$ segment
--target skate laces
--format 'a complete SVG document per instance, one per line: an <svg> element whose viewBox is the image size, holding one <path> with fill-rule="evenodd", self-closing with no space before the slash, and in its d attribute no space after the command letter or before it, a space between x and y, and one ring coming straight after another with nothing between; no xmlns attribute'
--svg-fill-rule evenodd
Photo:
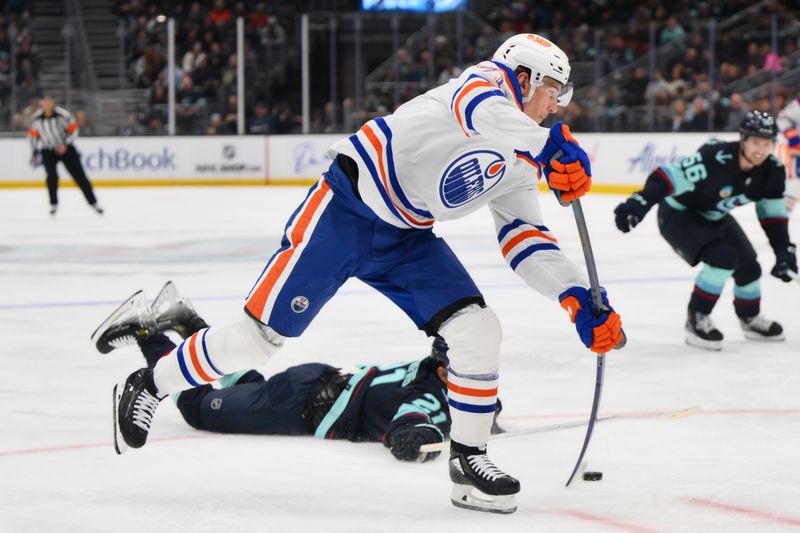
<svg viewBox="0 0 800 533"><path fill-rule="evenodd" d="M704 333L708 333L716 329L709 315L697 312L695 314L695 324L696 328L704 332Z"/></svg>
<svg viewBox="0 0 800 533"><path fill-rule="evenodd" d="M149 431L153 416L160 400L145 389L136 397L134 404L133 423L145 431Z"/></svg>
<svg viewBox="0 0 800 533"><path fill-rule="evenodd" d="M467 459L471 467L478 475L487 480L492 481L496 480L498 478L505 476L506 474L500 470L497 466L493 464L486 454L480 454L476 455L471 455L467 457Z"/></svg>
<svg viewBox="0 0 800 533"><path fill-rule="evenodd" d="M747 329L763 332L768 331L772 325L773 321L766 319L760 315L747 319L742 319L741 322L744 328Z"/></svg>
<svg viewBox="0 0 800 533"><path fill-rule="evenodd" d="M133 344L136 342L135 336L132 334L125 334L108 341L108 343L111 347L116 348Z"/></svg>

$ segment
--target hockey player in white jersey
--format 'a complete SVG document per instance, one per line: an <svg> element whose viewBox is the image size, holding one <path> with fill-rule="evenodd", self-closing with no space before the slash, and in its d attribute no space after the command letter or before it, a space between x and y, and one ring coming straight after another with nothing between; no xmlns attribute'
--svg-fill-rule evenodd
<svg viewBox="0 0 800 533"><path fill-rule="evenodd" d="M784 196L786 202L787 208L791 211L794 207L800 194L800 95L799 95L780 111L777 118L777 125L784 137L787 143L792 161L793 176L787 180Z"/></svg>
<svg viewBox="0 0 800 533"><path fill-rule="evenodd" d="M282 346L286 337L298 337L347 278L356 277L389 297L423 332L441 335L449 346L448 399L452 419L450 473L454 485L451 500L458 507L505 513L514 512L519 482L492 463L485 452L497 399L501 323L453 252L431 229L435 222L458 218L488 204L494 218L500 251L511 267L528 285L548 298L559 301L575 325L581 341L594 352L607 352L621 341L621 320L604 298L605 309L593 309L586 275L564 255L542 218L538 200L537 180L543 175L568 203L588 192L591 181L590 160L563 123L544 129L538 124L571 98L569 60L555 44L535 34L520 34L506 41L490 60L468 68L459 78L405 103L394 114L367 122L357 133L331 147L332 165L289 219L280 248L272 256L246 298L244 315L229 325L199 330L151 369L140 369L114 388L115 440L119 452L144 445L158 401L168 394L209 383L222 375L258 366Z"/></svg>

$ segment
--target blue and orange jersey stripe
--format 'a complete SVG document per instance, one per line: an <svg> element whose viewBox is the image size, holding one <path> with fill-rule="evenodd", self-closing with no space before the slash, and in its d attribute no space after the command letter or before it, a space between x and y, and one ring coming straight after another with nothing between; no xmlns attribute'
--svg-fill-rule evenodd
<svg viewBox="0 0 800 533"><path fill-rule="evenodd" d="M252 292L245 306L250 313L257 319L261 319L270 295L278 280L283 273L298 248L306 238L306 231L320 206L330 191L330 187L323 178L316 189L309 197L304 208L297 217L297 221L289 236L290 246L277 254L273 259L266 273Z"/></svg>
<svg viewBox="0 0 800 533"><path fill-rule="evenodd" d="M383 119L377 119L362 126L358 133L363 134L374 151L376 161L371 157L366 148L357 135L352 135L350 139L369 171L375 185L389 211L400 221L411 228L422 229L428 229L435 223L431 213L413 206L403 192L395 170L391 145L391 131ZM387 140L381 140L373 127L372 122L376 124Z"/></svg>

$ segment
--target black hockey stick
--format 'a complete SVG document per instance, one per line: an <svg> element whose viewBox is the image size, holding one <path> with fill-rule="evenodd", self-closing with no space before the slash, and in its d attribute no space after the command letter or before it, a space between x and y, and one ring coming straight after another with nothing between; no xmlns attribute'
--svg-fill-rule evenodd
<svg viewBox="0 0 800 533"><path fill-rule="evenodd" d="M572 202L572 207L583 251L590 283L594 313L598 313L603 309L603 305L598 276L585 218L580 201L577 199ZM569 486L579 469L592 435L601 398L604 374L604 353L597 354L597 365L594 397L586 434L578 459L565 486ZM623 337L617 348L624 346L626 339L623 331ZM557 195L560 202L561 198Z"/></svg>

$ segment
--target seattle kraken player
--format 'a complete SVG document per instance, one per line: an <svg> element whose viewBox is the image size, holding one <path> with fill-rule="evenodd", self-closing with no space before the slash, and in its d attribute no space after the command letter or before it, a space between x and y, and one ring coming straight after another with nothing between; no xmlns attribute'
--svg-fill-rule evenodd
<svg viewBox="0 0 800 533"><path fill-rule="evenodd" d="M220 378L221 389L206 385L176 394L172 397L186 422L196 429L225 433L275 435L314 435L318 438L345 439L356 442L382 442L398 460L423 462L435 458L439 453L420 453L420 445L442 441L449 435L450 421L446 395L447 363L447 344L438 336L434 341L431 355L420 360L389 365L360 365L347 372L323 363L308 363L295 366L265 379L257 370L245 370ZM173 283L168 281L150 306L141 291L137 291L106 319L92 337L101 354L136 341L150 368L161 358L176 346L163 332L173 330L185 339L208 325L196 312L189 299L178 294Z"/></svg>
<svg viewBox="0 0 800 533"><path fill-rule="evenodd" d="M721 350L723 335L714 325L709 317L729 276L734 278L734 308L747 339L775 341L784 339L782 326L760 315L760 282L761 270L754 249L736 220L729 214L732 209L753 201L762 227L776 256L776 263L770 274L786 282L791 281L788 271L798 271L795 247L789 240L787 209L783 199L786 168L773 156L777 131L775 121L769 114L755 111L747 114L740 126L741 139L737 142L709 142L680 163L663 165L655 170L647 179L644 189L634 194L615 209L617 228L626 233L641 221L652 206L659 204L658 223L661 234L679 255L692 266L702 262L703 266L696 278L689 304L686 326L688 344L711 350Z"/></svg>

